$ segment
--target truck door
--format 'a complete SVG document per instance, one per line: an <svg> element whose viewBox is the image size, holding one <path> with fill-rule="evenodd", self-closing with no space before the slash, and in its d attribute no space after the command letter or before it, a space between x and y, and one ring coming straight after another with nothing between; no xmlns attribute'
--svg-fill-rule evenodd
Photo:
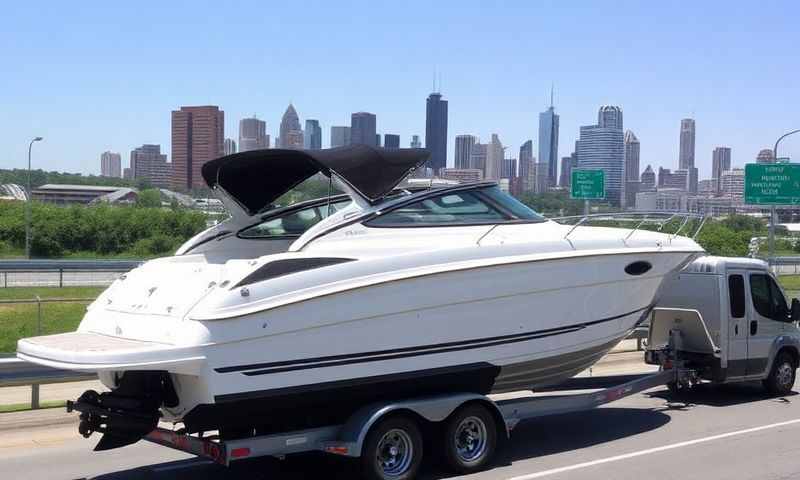
<svg viewBox="0 0 800 480"><path fill-rule="evenodd" d="M726 378L745 376L748 356L747 307L747 298L745 284L745 271L729 271L727 280L728 284L727 290L729 307L728 314L728 348Z"/></svg>
<svg viewBox="0 0 800 480"><path fill-rule="evenodd" d="M781 334L788 316L788 308L782 293L772 277L766 273L749 273L750 293L752 304L748 317L748 358L746 376L763 374L767 366L772 345L777 336Z"/></svg>

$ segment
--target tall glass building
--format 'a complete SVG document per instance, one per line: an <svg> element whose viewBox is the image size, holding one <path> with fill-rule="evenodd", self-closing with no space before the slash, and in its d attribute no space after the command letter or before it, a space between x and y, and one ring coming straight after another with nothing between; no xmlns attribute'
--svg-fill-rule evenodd
<svg viewBox="0 0 800 480"><path fill-rule="evenodd" d="M426 125L425 148L430 151L430 156L425 167L432 168L435 173L441 168L446 167L447 151L448 104L448 101L442 99L441 93L435 92L429 95L426 102Z"/></svg>
<svg viewBox="0 0 800 480"><path fill-rule="evenodd" d="M559 115L555 114L553 104L545 111L539 114L539 152L538 162L547 164L547 186L555 186L557 182L558 156L559 122Z"/></svg>
<svg viewBox="0 0 800 480"><path fill-rule="evenodd" d="M455 138L455 160L454 165L456 169L465 169L476 168L472 162L472 156L478 139L472 135L457 135Z"/></svg>
<svg viewBox="0 0 800 480"><path fill-rule="evenodd" d="M318 120L312 119L308 119L305 121L304 144L304 149L318 150L322 148L322 130Z"/></svg>
<svg viewBox="0 0 800 480"><path fill-rule="evenodd" d="M621 206L624 200L625 154L622 110L617 106L601 106L598 113L598 124L580 127L580 137L577 143L578 167L584 169L599 169L604 171L605 175L606 199L612 206Z"/></svg>

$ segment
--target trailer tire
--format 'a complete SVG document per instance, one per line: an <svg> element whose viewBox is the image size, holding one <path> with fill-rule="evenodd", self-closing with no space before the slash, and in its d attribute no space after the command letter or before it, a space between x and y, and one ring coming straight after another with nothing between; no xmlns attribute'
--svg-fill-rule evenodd
<svg viewBox="0 0 800 480"><path fill-rule="evenodd" d="M497 446L498 433L495 417L482 405L475 403L466 406L456 411L447 419L444 429L444 458L449 468L455 472L462 474L474 473L487 467L493 456Z"/></svg>
<svg viewBox="0 0 800 480"><path fill-rule="evenodd" d="M421 431L415 419L408 416L392 416L381 421L371 428L364 441L360 459L363 478L370 480L410 480L415 478L421 464L423 453L423 443Z"/></svg>
<svg viewBox="0 0 800 480"><path fill-rule="evenodd" d="M788 353L784 351L776 357L768 377L762 382L766 390L773 395L785 395L791 392L795 382L797 366L793 357Z"/></svg>

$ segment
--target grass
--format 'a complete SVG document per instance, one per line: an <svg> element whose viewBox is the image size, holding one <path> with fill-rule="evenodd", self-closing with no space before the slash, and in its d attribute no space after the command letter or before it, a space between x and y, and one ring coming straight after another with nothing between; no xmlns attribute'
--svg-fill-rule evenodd
<svg viewBox="0 0 800 480"><path fill-rule="evenodd" d="M23 300L34 299L38 295L41 299L52 298L95 298L107 287L65 287L61 288L51 287L10 287L8 288L0 288L0 300Z"/></svg>
<svg viewBox="0 0 800 480"><path fill-rule="evenodd" d="M791 291L795 291L800 290L800 275L786 275L778 277L784 289Z"/></svg>
<svg viewBox="0 0 800 480"><path fill-rule="evenodd" d="M9 413L14 412L31 410L31 407L29 403L21 403L17 404L0 405L0 413ZM46 401L40 402L40 408L62 408L66 406L66 402L62 400L56 400L52 401Z"/></svg>
<svg viewBox="0 0 800 480"><path fill-rule="evenodd" d="M25 304L0 304L0 352L15 352L17 339L39 335L37 303L27 303ZM75 330L85 313L87 302L71 302L67 303L42 303L41 308L42 317L41 334L61 333ZM0 300L20 299L29 300L38 295L42 298L94 298L105 288L101 287L67 287L63 288L47 287L13 287L11 288L0 288Z"/></svg>

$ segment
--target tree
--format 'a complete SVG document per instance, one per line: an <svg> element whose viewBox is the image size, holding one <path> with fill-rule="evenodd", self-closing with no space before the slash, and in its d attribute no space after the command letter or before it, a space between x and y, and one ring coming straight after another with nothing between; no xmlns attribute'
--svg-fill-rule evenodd
<svg viewBox="0 0 800 480"><path fill-rule="evenodd" d="M150 188L152 189L148 189L140 191L136 203L136 207L153 208L157 208L161 207L161 194L159 190Z"/></svg>

